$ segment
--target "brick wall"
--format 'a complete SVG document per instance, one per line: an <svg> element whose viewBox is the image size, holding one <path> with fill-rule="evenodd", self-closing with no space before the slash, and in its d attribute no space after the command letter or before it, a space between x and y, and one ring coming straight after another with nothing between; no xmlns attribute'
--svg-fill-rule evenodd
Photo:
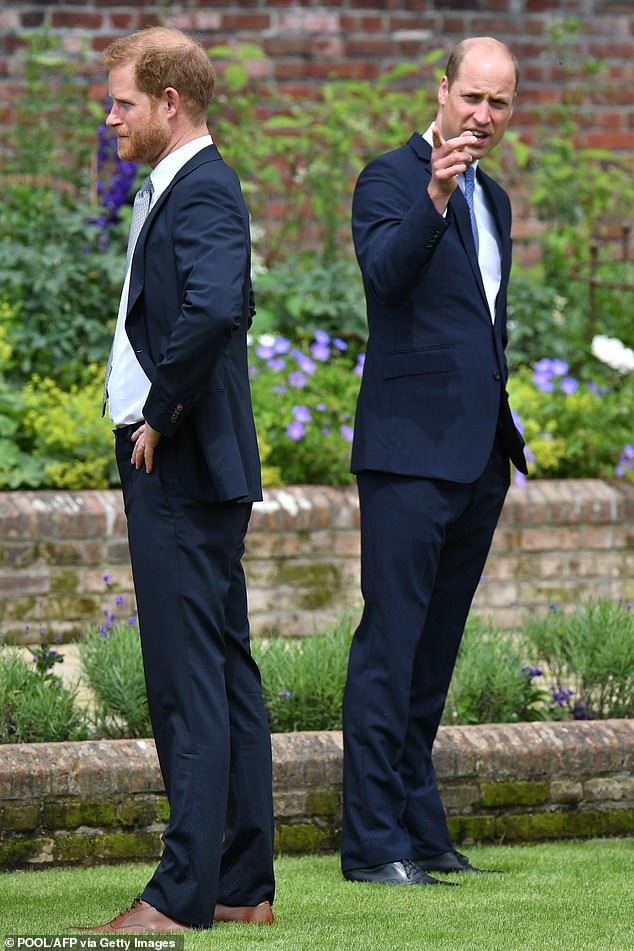
<svg viewBox="0 0 634 951"><path fill-rule="evenodd" d="M597 91L583 106L580 117L587 130L587 143L627 152L634 149L634 20L631 0L444 0L297 0L187 0L167 3L162 0L100 0L79 4L74 0L7 0L0 11L0 105L10 102L17 78L16 55L22 43L21 35L45 26L63 37L69 55L76 54L84 36L95 59L94 72L98 86L103 78L96 62L98 52L115 36L161 22L190 31L207 44L254 41L271 57L268 63L253 64L254 75L269 74L301 92L330 76L372 79L397 62L419 60L428 51L439 47L447 50L465 35L492 34L509 43L520 60L522 71L521 95L513 124L530 139L535 107L558 96L562 75L562 56L550 41L549 28L564 17L576 17L580 24L573 46L572 61L597 57L607 62L611 87L602 94Z"/></svg>
<svg viewBox="0 0 634 951"><path fill-rule="evenodd" d="M590 722L441 727L435 746L434 761L448 816L451 835L455 843L528 841L634 834L634 720ZM168 816L154 745L150 739L0 746L0 869L155 859L160 851L160 837ZM342 742L340 733L300 733L273 735L273 773L277 852L283 854L328 851L338 847L341 812L341 776Z"/></svg>
<svg viewBox="0 0 634 951"><path fill-rule="evenodd" d="M518 627L525 612L545 609L553 602L562 607L577 604L584 595L634 599L634 485L593 480L535 481L510 490L473 609L494 618L500 626ZM119 611L124 618L134 607L123 511L119 491L0 493L0 631L11 640L37 642L43 624L49 636L59 634L72 641L91 623L99 622L103 608ZM246 569L253 631L259 633L274 630L288 635L303 634L322 628L347 608L355 612L360 608L358 510L355 487L300 487L267 490L265 500L255 506L247 543ZM115 609L112 598L123 595L124 604ZM111 576L107 589L102 576Z"/></svg>

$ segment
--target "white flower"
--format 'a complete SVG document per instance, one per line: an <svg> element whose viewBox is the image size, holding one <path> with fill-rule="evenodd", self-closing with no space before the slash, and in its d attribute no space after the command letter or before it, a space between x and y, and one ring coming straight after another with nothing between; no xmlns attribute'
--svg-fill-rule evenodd
<svg viewBox="0 0 634 951"><path fill-rule="evenodd" d="M634 370L634 350L625 346L620 339L597 334L592 341L592 354L602 362L622 373L626 373L630 371Z"/></svg>
<svg viewBox="0 0 634 951"><path fill-rule="evenodd" d="M266 333L259 336L258 341L259 345L265 347L273 347L276 341L276 337L271 334Z"/></svg>

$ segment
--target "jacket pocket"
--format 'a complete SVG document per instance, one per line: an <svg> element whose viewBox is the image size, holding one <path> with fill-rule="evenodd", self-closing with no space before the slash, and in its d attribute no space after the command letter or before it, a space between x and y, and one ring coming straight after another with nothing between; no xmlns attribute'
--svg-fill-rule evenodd
<svg viewBox="0 0 634 951"><path fill-rule="evenodd" d="M455 367L455 360L453 348L444 347L442 348L420 349L408 351L400 351L388 355L385 361L383 379L387 380L407 376L451 372Z"/></svg>

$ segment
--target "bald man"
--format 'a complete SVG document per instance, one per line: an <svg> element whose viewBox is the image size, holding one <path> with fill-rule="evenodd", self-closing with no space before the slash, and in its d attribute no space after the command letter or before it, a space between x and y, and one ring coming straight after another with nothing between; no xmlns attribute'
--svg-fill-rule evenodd
<svg viewBox="0 0 634 951"><path fill-rule="evenodd" d="M361 582L365 608L351 646L343 713L344 755L342 870L348 880L403 885L435 885L441 881L429 873L479 872L452 844L434 772L432 751L469 608L484 565L509 484L511 462L526 472L522 438L514 425L506 392L506 299L511 260L511 209L507 195L478 165L502 139L512 116L518 85L518 65L507 47L490 36L463 40L451 53L438 89L438 112L424 134L414 133L407 144L370 162L358 179L353 199L352 231L366 296L369 336L355 425L351 467L357 478L361 516Z"/></svg>

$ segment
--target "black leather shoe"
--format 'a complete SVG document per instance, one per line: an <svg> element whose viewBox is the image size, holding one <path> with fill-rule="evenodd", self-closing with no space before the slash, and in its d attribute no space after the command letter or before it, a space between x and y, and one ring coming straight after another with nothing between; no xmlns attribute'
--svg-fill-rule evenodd
<svg viewBox="0 0 634 951"><path fill-rule="evenodd" d="M450 884L437 880L430 876L414 862L409 860L400 860L373 867L344 870L342 875L349 881L377 883L399 885L427 885Z"/></svg>
<svg viewBox="0 0 634 951"><path fill-rule="evenodd" d="M465 872L473 874L502 874L500 870L495 870L481 869L473 866L465 855L457 851L450 851L420 860L417 859L415 863L419 870L426 872L431 871L445 873Z"/></svg>

